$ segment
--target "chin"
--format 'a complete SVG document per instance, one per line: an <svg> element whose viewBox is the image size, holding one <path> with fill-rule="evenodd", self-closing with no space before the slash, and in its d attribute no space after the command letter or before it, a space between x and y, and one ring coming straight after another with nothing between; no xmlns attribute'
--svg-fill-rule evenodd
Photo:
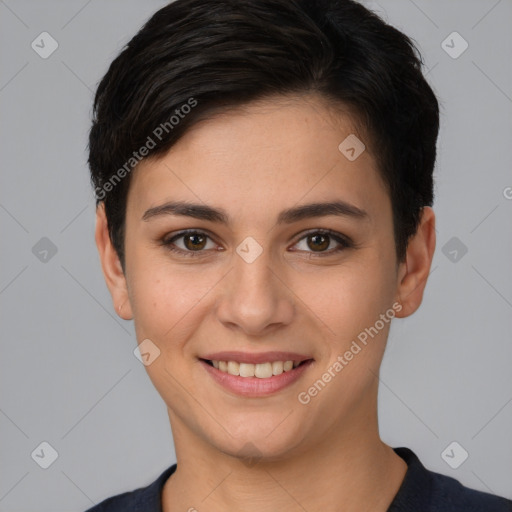
<svg viewBox="0 0 512 512"><path fill-rule="evenodd" d="M289 458L296 450L301 441L296 434L283 435L283 432L278 435L276 431L269 435L261 433L268 431L256 428L247 430L244 436L242 433L235 438L224 438L222 442L216 442L212 440L211 444L217 447L218 450L230 456L238 459L246 466L251 467L260 462L272 462Z"/></svg>

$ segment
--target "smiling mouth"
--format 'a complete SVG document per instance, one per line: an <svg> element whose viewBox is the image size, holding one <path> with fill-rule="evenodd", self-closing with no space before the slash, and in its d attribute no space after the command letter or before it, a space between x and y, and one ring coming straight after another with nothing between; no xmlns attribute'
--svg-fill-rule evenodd
<svg viewBox="0 0 512 512"><path fill-rule="evenodd" d="M266 362L257 364L247 363L239 363L235 361L220 361L201 359L204 362L222 372L230 375L244 377L254 377L262 379L280 375L283 373L290 372L303 365L314 360L310 359L302 361L292 361L294 360Z"/></svg>

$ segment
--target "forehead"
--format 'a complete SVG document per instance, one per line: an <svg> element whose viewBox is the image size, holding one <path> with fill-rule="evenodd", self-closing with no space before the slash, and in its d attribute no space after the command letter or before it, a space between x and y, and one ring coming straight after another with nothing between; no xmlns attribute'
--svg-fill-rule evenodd
<svg viewBox="0 0 512 512"><path fill-rule="evenodd" d="M139 212L167 200L177 199L214 204L236 209L239 216L253 212L255 207L269 211L279 206L324 200L346 199L355 204L364 204L375 210L386 206L387 194L372 154L370 144L358 130L349 111L331 107L322 99L312 96L302 96L262 100L216 114L197 123L162 157L142 161L132 175L129 197L130 210L134 208ZM380 194L382 203L375 202L375 196Z"/></svg>

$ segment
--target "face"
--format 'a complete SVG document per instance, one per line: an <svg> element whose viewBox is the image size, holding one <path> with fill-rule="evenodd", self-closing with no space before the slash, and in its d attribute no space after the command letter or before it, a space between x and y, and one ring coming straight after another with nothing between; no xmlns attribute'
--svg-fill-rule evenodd
<svg viewBox="0 0 512 512"><path fill-rule="evenodd" d="M145 368L169 410L173 431L185 432L209 448L229 454L281 457L315 447L343 427L361 429L376 407L377 378L391 319L405 307L400 298L406 278L406 265L397 265L390 198L378 173L369 142L358 132L348 115L334 114L320 98L310 96L253 103L197 124L162 158L142 161L134 172L127 201L125 246L126 273L107 280L116 304L121 305L123 318L133 318L138 342L149 340L151 359L161 353ZM339 144L354 133L367 147L354 161L352 151L340 151ZM227 361L230 373L257 371L255 377L230 376L218 360ZM295 370L283 364L278 361L295 361ZM190 208L175 208L177 203L187 203ZM408 284L411 291L417 281Z"/></svg>

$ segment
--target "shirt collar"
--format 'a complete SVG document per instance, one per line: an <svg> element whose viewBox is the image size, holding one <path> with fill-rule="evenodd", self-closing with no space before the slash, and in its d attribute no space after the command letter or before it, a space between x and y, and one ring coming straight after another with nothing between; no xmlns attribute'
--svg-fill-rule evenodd
<svg viewBox="0 0 512 512"><path fill-rule="evenodd" d="M407 464L408 467L404 479L387 512L404 512L412 510L429 510L429 504L432 487L430 472L426 469L413 451L405 447L392 448Z"/></svg>

